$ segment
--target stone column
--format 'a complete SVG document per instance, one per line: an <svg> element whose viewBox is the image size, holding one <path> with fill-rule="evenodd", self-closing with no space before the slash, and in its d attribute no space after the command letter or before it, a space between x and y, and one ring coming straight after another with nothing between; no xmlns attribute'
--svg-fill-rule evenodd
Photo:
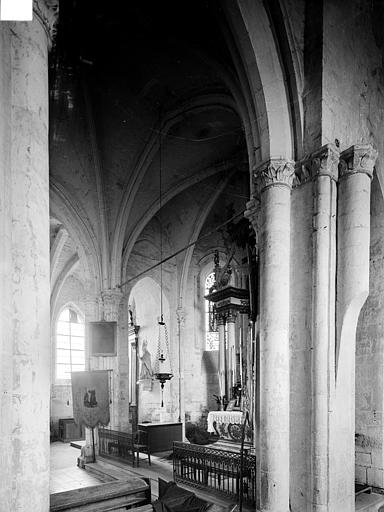
<svg viewBox="0 0 384 512"><path fill-rule="evenodd" d="M47 61L55 10L50 11L44 1L34 5L34 19L30 22L0 22L1 55L0 60L1 92L0 147L0 219L1 241L1 314L2 334L0 342L1 407L0 438L1 467L0 472L0 508L5 511L22 511L37 510L44 512L49 510L49 445L50 363L49 198L48 133L48 72Z"/></svg>
<svg viewBox="0 0 384 512"><path fill-rule="evenodd" d="M237 311L232 311L226 316L227 328L227 352L228 356L227 358L228 366L227 376L229 393L228 400L231 398L231 389L235 383L236 377L236 323Z"/></svg>
<svg viewBox="0 0 384 512"><path fill-rule="evenodd" d="M328 465L329 449L329 422L330 376L334 367L335 333L335 274L336 238L336 207L339 154L336 148L332 145L326 145L312 155L310 164L313 183L313 232L312 236L313 252L312 323L312 365L313 377L312 400L312 506L314 511L328 511L329 495L329 469Z"/></svg>
<svg viewBox="0 0 384 512"><path fill-rule="evenodd" d="M225 316L221 314L217 316L217 321L219 336L218 372L219 374L219 393L222 398L226 393L226 378L225 343Z"/></svg>
<svg viewBox="0 0 384 512"><path fill-rule="evenodd" d="M86 297L84 302L85 308L85 324L86 356L86 370L89 371L93 369L90 353L91 335L89 322L98 321L100 320L100 299L96 296L91 295ZM85 448L82 452L85 457L84 462L93 462L92 430L85 427L85 442L86 440ZM95 453L98 454L98 438L96 434L95 441Z"/></svg>
<svg viewBox="0 0 384 512"><path fill-rule="evenodd" d="M176 311L178 331L178 396L179 410L178 421L182 422L183 434L183 440L185 436L185 404L184 381L184 359L181 347L183 342L183 337L182 335L185 324L185 318L186 314L184 309L182 307L178 307Z"/></svg>
<svg viewBox="0 0 384 512"><path fill-rule="evenodd" d="M117 344L117 360L118 364L117 371L117 404L116 411L118 428L123 432L127 432L130 428L129 417L130 369L130 363L129 359L130 355L129 337L128 333L129 325L128 296L122 296L115 299L119 302L118 309L118 321Z"/></svg>
<svg viewBox="0 0 384 512"><path fill-rule="evenodd" d="M259 190L261 203L260 208L261 213L259 238L260 254L260 428L260 476L261 480L260 499L260 511L289 512L289 411L290 387L289 364L290 246L290 214L291 190L294 172L293 162L281 159L272 159L257 169L254 176Z"/></svg>
<svg viewBox="0 0 384 512"><path fill-rule="evenodd" d="M135 368L134 372L135 378L135 394L134 398L135 402L135 410L133 411L132 422L132 430L137 432L140 411L139 410L139 359L138 355L139 347L139 336L140 326L135 325L133 326L134 332L134 343L135 347L134 351L130 351L130 357L134 357L134 361L131 360L131 368ZM132 375L130 378L132 379Z"/></svg>
<svg viewBox="0 0 384 512"><path fill-rule="evenodd" d="M123 296L120 289L107 289L102 292L103 318L105 321L117 323L116 341L116 355L107 357L98 358L99 369L104 369L111 370L111 376L110 381L113 388L110 391L112 400L110 413L111 417L110 425L113 429L120 430L120 413L122 409L126 409L123 416L127 418L129 414L128 407L128 396L126 396L127 400L120 401L120 363L123 363L123 372L128 365L128 334L127 330L128 324L128 306L123 312L122 303ZM102 368L100 363L105 366Z"/></svg>
<svg viewBox="0 0 384 512"><path fill-rule="evenodd" d="M336 326L337 337L334 390L331 402L330 477L332 484L330 491L330 511L345 511L354 510L355 418L355 352L356 330L359 313L368 295L369 289L370 212L370 192L372 175L377 153L370 145L355 145L342 153L340 158L337 229L338 235L337 251Z"/></svg>

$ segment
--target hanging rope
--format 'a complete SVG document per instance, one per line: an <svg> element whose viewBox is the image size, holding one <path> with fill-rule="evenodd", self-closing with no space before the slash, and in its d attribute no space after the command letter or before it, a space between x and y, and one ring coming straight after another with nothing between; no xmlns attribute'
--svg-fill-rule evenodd
<svg viewBox="0 0 384 512"><path fill-rule="evenodd" d="M163 312L163 230L161 214L162 206L162 137L161 130L159 130L159 211L160 233L160 262L156 266L160 265L160 318L158 322L158 326L159 330L158 337L157 358L155 368L155 373L156 379L161 383L161 407L164 407L164 399L163 394L165 382L173 377L172 369L172 365L170 357L168 334L167 326L164 321ZM164 327L165 344L166 356L168 357L170 366L171 372L165 372L163 368L159 367L161 362L162 366L166 360L161 344L161 331ZM159 109L159 125L161 128L161 113Z"/></svg>
<svg viewBox="0 0 384 512"><path fill-rule="evenodd" d="M159 108L159 124L160 128L159 133L159 212L160 234L160 322L163 323L163 267L162 263L163 255L163 237L162 214L162 143L161 120L161 111Z"/></svg>

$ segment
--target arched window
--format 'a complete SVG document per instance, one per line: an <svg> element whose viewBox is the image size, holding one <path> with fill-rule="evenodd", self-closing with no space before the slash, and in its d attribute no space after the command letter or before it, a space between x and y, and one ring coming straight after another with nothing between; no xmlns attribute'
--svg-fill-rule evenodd
<svg viewBox="0 0 384 512"><path fill-rule="evenodd" d="M70 372L75 371L83 371L85 368L85 353L84 330L84 322L80 315L71 307L67 307L61 313L57 321L56 336L56 378L59 379L69 380L71 377Z"/></svg>
<svg viewBox="0 0 384 512"><path fill-rule="evenodd" d="M208 300L204 299L205 303L205 333L206 343L205 343L207 351L218 350L219 346L219 335L214 313L214 304ZM210 293L211 289L215 282L215 275L213 271L206 277L205 282L205 291L204 296Z"/></svg>

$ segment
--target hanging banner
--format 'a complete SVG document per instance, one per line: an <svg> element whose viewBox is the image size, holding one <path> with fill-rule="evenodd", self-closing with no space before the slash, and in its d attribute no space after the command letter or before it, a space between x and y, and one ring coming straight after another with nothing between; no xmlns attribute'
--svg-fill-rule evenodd
<svg viewBox="0 0 384 512"><path fill-rule="evenodd" d="M107 370L99 370L95 371L83 371L71 373L73 402L73 414L76 424L80 425L82 424L89 428L95 427L99 425L105 426L110 422L109 399L109 378Z"/></svg>

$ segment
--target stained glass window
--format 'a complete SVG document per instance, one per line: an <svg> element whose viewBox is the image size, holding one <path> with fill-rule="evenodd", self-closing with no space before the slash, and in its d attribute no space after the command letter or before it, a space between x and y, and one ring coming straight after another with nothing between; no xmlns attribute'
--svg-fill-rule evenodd
<svg viewBox="0 0 384 512"><path fill-rule="evenodd" d="M216 321L214 309L214 304L210 301L205 299L205 327L206 349L207 351L218 350L219 346L219 335L217 326ZM215 276L213 271L206 277L205 284L205 291L204 295L207 295L211 290L215 282Z"/></svg>
<svg viewBox="0 0 384 512"><path fill-rule="evenodd" d="M74 310L70 308L66 308L61 313L58 319L56 329L56 379L70 380L71 376L71 371L81 371L85 370L84 324L84 322L80 315Z"/></svg>

